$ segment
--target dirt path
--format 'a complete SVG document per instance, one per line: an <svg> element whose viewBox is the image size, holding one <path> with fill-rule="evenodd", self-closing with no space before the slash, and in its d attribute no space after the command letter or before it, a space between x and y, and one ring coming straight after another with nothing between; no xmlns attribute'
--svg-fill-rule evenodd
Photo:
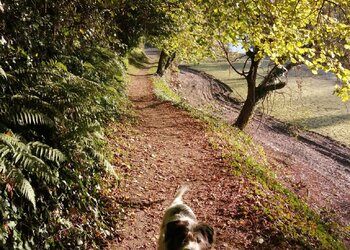
<svg viewBox="0 0 350 250"><path fill-rule="evenodd" d="M315 209L320 210L325 208L329 211L333 211L339 222L345 225L350 224L350 149L331 139L312 132L304 131L298 131L297 135L285 124L271 117L258 115L251 122L247 130L254 140L263 146L268 157L270 163L275 166L277 177L285 183L293 190L306 200ZM174 88L194 106L200 108L208 110L220 118L232 123L236 118L241 106L229 98L230 90L219 81L213 79L207 75L183 67L181 73L173 76Z"/></svg>
<svg viewBox="0 0 350 250"><path fill-rule="evenodd" d="M164 209L171 203L174 194L179 185L185 183L189 184L191 190L184 197L185 202L191 206L199 219L213 225L216 231L217 243L214 249L241 249L251 244L254 234L240 229L242 226L222 214L222 207L234 209L236 198L243 194L239 194L240 185L244 185L244 181L227 173L219 153L212 150L208 143L204 129L201 124L192 118L185 112L168 103L157 100L153 93L147 69L144 69L132 77L129 94L140 121L136 127L137 135L127 138L132 144L133 149L128 152L128 159L131 164L131 168L127 170L118 199L120 204L124 206L128 215L125 219L119 240L110 245L108 249L156 249L159 226L162 218Z"/></svg>
<svg viewBox="0 0 350 250"><path fill-rule="evenodd" d="M173 106L169 103L160 101L154 96L148 69L144 69L132 76L129 88L129 96L132 101L138 117L138 122L133 133L126 132L121 135L131 145L124 160L131 163L129 168L125 166L120 170L124 173L121 189L116 193L117 201L124 210L125 215L118 230L119 237L106 248L108 249L129 250L144 249L156 249L159 227L165 208L171 203L174 193L181 184L189 184L191 189L184 197L185 202L190 205L200 220L212 225L216 232L216 250L252 249L273 249L269 246L264 248L259 241L262 234L268 237L269 232L262 232L266 228L258 220L255 214L243 217L238 217L245 205L252 203L245 191L248 184L244 178L235 176L229 173L221 157L221 152L217 152L210 147L205 129L200 122L191 117L184 111ZM348 223L350 211L349 182L350 175L347 169L347 149L337 154L338 147L324 143L321 137L319 144L313 147L305 141L311 138L306 135L303 142L288 135L288 129L274 120L255 121L250 129L254 138L263 144L272 163L276 165L278 177L302 196L306 197L311 205L317 208L324 207L333 208L343 222ZM200 75L186 72L174 79L174 87L187 98L189 102L200 107L208 107L222 118L229 120L234 118L233 114L237 114L237 106L227 102L227 89ZM329 154L332 147L336 156ZM315 137L311 135L313 143Z"/></svg>

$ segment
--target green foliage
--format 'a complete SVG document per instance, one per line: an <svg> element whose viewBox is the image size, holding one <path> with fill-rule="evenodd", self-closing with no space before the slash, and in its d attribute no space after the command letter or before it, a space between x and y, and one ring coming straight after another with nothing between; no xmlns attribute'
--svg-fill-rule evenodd
<svg viewBox="0 0 350 250"><path fill-rule="evenodd" d="M109 218L103 215L102 205L99 188L104 173L108 173L119 179L112 166L105 157L103 127L110 121L119 119L121 115L126 114L129 104L124 91L125 87L122 78L124 70L123 64L114 53L106 49L90 48L81 54L61 57L61 61L51 60L34 68L10 71L11 77L0 81L0 85L4 92L1 98L0 119L0 195L4 201L0 207L3 219L0 244L2 248L10 248L24 244L28 248L34 246L42 248L61 247L78 244L71 241L77 236L86 246L98 240L94 234L99 231L100 238L107 237ZM69 64L79 57L82 62L80 73L76 68L77 64ZM66 234L54 236L61 230L66 230ZM83 222L78 220L79 216L87 217ZM75 216L71 216L74 210Z"/></svg>
<svg viewBox="0 0 350 250"><path fill-rule="evenodd" d="M148 59L147 56L141 48L136 48L131 51L130 50L129 56L129 60L132 59L137 61L141 63L148 63Z"/></svg>
<svg viewBox="0 0 350 250"><path fill-rule="evenodd" d="M129 52L128 57L128 65L132 67L127 67L130 72L130 68L132 68L132 72L136 71L141 68L146 68L149 61L148 61L149 59L141 48L134 48L133 50Z"/></svg>
<svg viewBox="0 0 350 250"><path fill-rule="evenodd" d="M286 76L289 70L297 65L304 64L316 75L319 69L334 73L341 81L343 85L335 87L334 91L344 102L349 98L350 86L350 72L348 60L350 44L349 36L350 26L349 19L350 7L348 2L343 0L331 1L315 0L307 0L299 1L293 0L271 1L262 0L242 1L190 0L186 1L172 1L171 8L165 11L168 21L162 24L167 28L167 32L157 37L147 37L151 42L162 50L157 73L162 76L168 62L172 62L174 54L181 60L196 59L206 56L213 56L219 47L233 70L246 80L248 91L246 100L234 125L241 129L245 128L251 117L257 104L268 96L271 92L285 87L287 83ZM270 59L269 69L259 82L257 82L258 70L264 58ZM230 52L230 45L237 46L242 46L246 54L241 56ZM246 56L245 61L239 69L234 66L233 62Z"/></svg>
<svg viewBox="0 0 350 250"><path fill-rule="evenodd" d="M178 1L164 2L159 4L160 13L159 15L163 16L162 21L159 25L163 32L147 34L146 38L149 43L170 55L176 52L176 57L180 60L195 60L213 55L213 51L211 49L212 45L215 41L213 36L206 34L206 27L207 25L205 17L207 14L201 4L191 0L187 0L185 1Z"/></svg>
<svg viewBox="0 0 350 250"><path fill-rule="evenodd" d="M114 219L109 216L105 206L106 202L102 189L107 184L102 181L106 174L119 178L108 158L105 146L104 128L110 121L117 121L128 112L130 105L125 93L124 73L125 67L123 55L140 39L140 34L129 35L130 44L123 44L117 34L125 34L122 29L125 25L123 19L119 19L123 10L121 5L130 3L118 3L114 1L0 1L0 21L2 29L0 36L0 54L2 59L0 63L0 166L0 249L99 248L107 237L112 236ZM130 17L130 13L124 12Z"/></svg>
<svg viewBox="0 0 350 250"><path fill-rule="evenodd" d="M349 46L350 24L349 20L350 12L350 6L348 1L340 0L335 1L307 0L298 1L294 0L270 1L260 0L236 2L232 1L223 1L199 0L198 3L205 9L208 26L207 33L211 34L224 44L242 45L247 54L256 53L254 60L258 61L268 56L276 65L286 66L290 63L294 64L303 63L316 74L318 69L333 73L344 83L335 90L344 101L348 99L349 90L350 70L344 66L348 60L345 55L349 53ZM243 76L248 77L246 73L242 72Z"/></svg>

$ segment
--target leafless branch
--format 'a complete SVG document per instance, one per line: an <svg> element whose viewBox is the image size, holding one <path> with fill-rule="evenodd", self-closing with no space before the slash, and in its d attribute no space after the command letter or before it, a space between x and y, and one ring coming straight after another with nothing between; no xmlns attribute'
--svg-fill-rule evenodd
<svg viewBox="0 0 350 250"><path fill-rule="evenodd" d="M264 77L264 79L260 85L261 86L265 86L270 80L272 76L272 75L275 71L275 70L278 66L276 63L273 68L269 71L268 75Z"/></svg>
<svg viewBox="0 0 350 250"><path fill-rule="evenodd" d="M265 76L263 80L259 86L264 87L268 86L269 83L273 77L276 77L276 79L279 79L279 77L274 75L278 66L276 63L274 66L269 72L267 76ZM303 63L295 63L289 62L283 67L287 70L285 71L288 72L294 67L298 65L300 65Z"/></svg>
<svg viewBox="0 0 350 250"><path fill-rule="evenodd" d="M246 57L246 55L242 55L238 57L233 60L233 62L235 62L245 57Z"/></svg>
<svg viewBox="0 0 350 250"><path fill-rule="evenodd" d="M232 69L238 74L244 77L245 77L245 76L244 72L239 72L236 68L231 61L229 57L229 54L226 48L225 47L224 43L222 41L218 41L218 42L220 46L224 52L225 54L225 58L226 60L229 64Z"/></svg>
<svg viewBox="0 0 350 250"><path fill-rule="evenodd" d="M247 72L245 72L245 68L247 63L250 58L248 57L245 62L242 70L243 74L247 74Z"/></svg>

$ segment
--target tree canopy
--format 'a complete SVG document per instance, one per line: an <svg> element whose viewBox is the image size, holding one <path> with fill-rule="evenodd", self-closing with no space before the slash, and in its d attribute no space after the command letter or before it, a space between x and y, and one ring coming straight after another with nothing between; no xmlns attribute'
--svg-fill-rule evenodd
<svg viewBox="0 0 350 250"><path fill-rule="evenodd" d="M262 98L270 91L284 87L286 82L281 82L279 78L296 65L304 64L311 69L315 75L319 69L334 73L343 83L334 90L344 101L348 100L350 91L350 70L346 68L350 46L350 5L348 1L306 0L269 0L223 1L201 0L197 1L205 10L208 27L207 32L214 36L223 50L226 58L236 72L247 79L248 87L248 96L241 115L247 112L251 114L256 102ZM235 46L242 46L246 52L247 59L242 69L237 69L229 58L227 44L231 44ZM274 63L268 73L257 84L257 70L262 59L268 58ZM236 121L237 127L244 128L248 119L242 118L246 121ZM251 107L244 110L250 101Z"/></svg>
<svg viewBox="0 0 350 250"><path fill-rule="evenodd" d="M191 0L186 1L166 1L161 5L164 12L167 17L167 21L162 24L162 29L167 30L160 35L156 34L156 36L147 34L146 39L158 48L169 54L176 52L179 60L194 60L208 56L212 54L211 48L214 41L212 37L208 34L206 34L206 17L205 9L195 1Z"/></svg>
<svg viewBox="0 0 350 250"><path fill-rule="evenodd" d="M236 124L239 128L244 128L253 112L257 102L262 99L271 91L282 88L286 85L286 81L281 81L282 76L286 75L290 69L297 65L304 64L316 75L319 69L335 74L341 80L341 84L335 88L335 93L344 101L348 100L350 91L350 76L349 63L350 41L349 37L350 27L350 11L349 2L345 0L334 1L320 0L249 0L241 1L227 0L223 1L205 0L190 0L186 1L171 1L166 3L164 10L169 18L165 25L167 31L160 36L150 37L154 44L165 52L161 56L159 65L163 64L168 65L173 60L174 54L178 53L179 60L189 58L199 58L213 54L217 47L221 48L230 65L238 74L247 79L248 87L251 91ZM243 69L238 69L233 65L227 45L242 46L246 52L246 59ZM259 83L258 69L263 58L269 58L273 63L270 70Z"/></svg>

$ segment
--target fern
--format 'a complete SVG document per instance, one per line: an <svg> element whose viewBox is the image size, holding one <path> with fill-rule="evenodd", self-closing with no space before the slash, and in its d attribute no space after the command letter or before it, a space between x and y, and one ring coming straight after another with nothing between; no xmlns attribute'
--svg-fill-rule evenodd
<svg viewBox="0 0 350 250"><path fill-rule="evenodd" d="M31 173L35 173L35 174L39 179L47 181L46 182L46 184L50 183L53 184L57 184L59 175L57 171L58 170L52 170L49 166L45 164L46 165L40 164L42 165L35 165L30 169Z"/></svg>
<svg viewBox="0 0 350 250"><path fill-rule="evenodd" d="M8 131L8 132L0 134L0 145L3 144L3 146L7 145L9 149L13 151L13 152L17 150L26 150L28 149L26 145L20 141L20 137L18 135L14 134L10 131Z"/></svg>
<svg viewBox="0 0 350 250"><path fill-rule="evenodd" d="M59 110L50 103L47 101L43 100L43 98L38 96L41 94L39 93L34 92L36 93L29 94L29 93L24 95L22 94L16 94L11 96L10 99L12 103L13 106L27 106L36 107L36 109L41 110L48 113L52 113L56 115L59 113Z"/></svg>
<svg viewBox="0 0 350 250"><path fill-rule="evenodd" d="M37 125L39 124L53 126L54 123L50 118L43 114L35 110L23 110L20 112L16 113L12 116L15 123L19 124L20 125L27 125L32 124Z"/></svg>
<svg viewBox="0 0 350 250"><path fill-rule="evenodd" d="M0 157L0 174L4 174L8 171L7 170L5 159L4 159Z"/></svg>
<svg viewBox="0 0 350 250"><path fill-rule="evenodd" d="M29 181L25 178L24 178L23 174L19 172L16 175L17 182L19 186L19 189L18 189L23 196L29 201L32 203L34 210L36 210L36 206L35 193L33 188Z"/></svg>
<svg viewBox="0 0 350 250"><path fill-rule="evenodd" d="M38 142L34 142L26 144L20 141L19 137L14 135L0 134L0 149L1 159L6 159L12 164L14 169L24 169L33 175L50 183L53 183L57 181L57 174L45 163L43 159L32 154L31 152L33 148L45 148L47 155L44 156L50 160L54 161L58 164L64 160L64 155L58 150L56 150L44 144Z"/></svg>
<svg viewBox="0 0 350 250"><path fill-rule="evenodd" d="M95 68L92 64L88 62L84 62L83 65L84 69L90 73L91 72L95 72Z"/></svg>
<svg viewBox="0 0 350 250"><path fill-rule="evenodd" d="M101 131L103 126L120 114L126 99L124 91L125 87L121 82L123 67L121 56L105 47L111 42L109 26L107 31L100 24L104 16L95 15L105 4L96 3L80 12L76 7L77 2L72 1L63 6L63 11L54 11L55 15L42 16L35 1L19 1L15 4L7 3L6 17L0 18L5 26L10 28L4 36L9 42L0 52L2 60L0 66L0 211L13 226L0 230L0 249L14 249L71 248L73 238L77 235L84 237L84 245L96 242L96 232L101 232L110 226L104 217L106 213L98 211L103 203L96 187L101 184L103 170L118 178L112 165L104 159L102 138L95 135L95 131ZM80 222L77 230L73 222L71 228L62 228L60 221L72 219L70 208L77 208L76 218ZM71 17L77 17L81 25L87 32L82 35ZM46 7L51 10L57 10L58 5L49 0ZM55 30L54 34L45 30L52 30L53 25L58 19L60 28ZM28 212L28 203L32 204L37 213ZM92 208L100 216L94 220L91 212ZM17 17L19 12L25 14L26 20ZM87 19L78 18L85 12ZM87 219L83 222L79 220L82 216ZM117 48L122 48L118 41ZM59 213L58 219L55 212ZM69 31L66 36L65 30Z"/></svg>
<svg viewBox="0 0 350 250"><path fill-rule="evenodd" d="M47 145L38 141L34 142L31 142L28 144L30 148L31 148L35 155L41 158L43 158L43 157L47 159L56 162L58 165L61 161L62 163L65 159L65 155L62 152Z"/></svg>
<svg viewBox="0 0 350 250"><path fill-rule="evenodd" d="M6 73L0 65L0 76L1 76L6 79L7 79L7 74Z"/></svg>
<svg viewBox="0 0 350 250"><path fill-rule="evenodd" d="M1 98L0 101L0 116L8 115L9 111L8 113L9 109L9 106L6 101Z"/></svg>
<svg viewBox="0 0 350 250"><path fill-rule="evenodd" d="M11 146L3 144L0 143L0 157L2 160L5 156L6 158L6 155L12 152L11 147Z"/></svg>
<svg viewBox="0 0 350 250"><path fill-rule="evenodd" d="M68 70L66 66L66 65L61 62L59 62L55 60L50 59L47 63L43 63L43 64L56 69L61 70L65 72L68 72Z"/></svg>
<svg viewBox="0 0 350 250"><path fill-rule="evenodd" d="M95 131L103 131L102 127L114 118L121 114L121 107L125 102L124 86L119 82L120 73L116 71L116 67L122 65L114 53L104 52L104 56L100 56L100 50L96 49L94 56L89 55L85 57L75 56L72 63L67 63L72 57L68 56L60 63L61 56L46 63L40 63L33 67L22 66L7 70L7 79L0 77L0 90L2 94L0 98L0 186L8 185L13 186L15 191L12 196L0 191L0 199L6 199L11 206L18 208L18 213L10 207L8 211L10 216L18 218L16 228L21 235L22 240L26 238L29 232L37 232L39 225L50 216L53 208L59 210L63 214L67 213L69 207L85 208L101 205L96 187L100 185L102 172L108 173L118 181L120 178L116 172L113 165L105 159L103 137ZM22 197L30 202L37 211L37 215L30 216ZM57 228L54 222L45 229L50 235L55 234ZM33 242L42 242L46 240L41 236L35 235ZM76 69L74 75L70 68ZM99 218L102 224L105 219ZM87 222L93 224L92 220Z"/></svg>

